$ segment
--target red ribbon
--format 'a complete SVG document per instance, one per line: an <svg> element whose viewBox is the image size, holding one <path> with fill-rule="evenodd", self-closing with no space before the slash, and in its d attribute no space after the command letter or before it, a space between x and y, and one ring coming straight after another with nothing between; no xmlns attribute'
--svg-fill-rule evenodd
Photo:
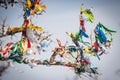
<svg viewBox="0 0 120 80"><path fill-rule="evenodd" d="M28 48L31 48L31 43L29 39L28 40Z"/></svg>
<svg viewBox="0 0 120 80"><path fill-rule="evenodd" d="M86 64L90 64L90 62L89 61L85 59L84 61Z"/></svg>
<svg viewBox="0 0 120 80"><path fill-rule="evenodd" d="M27 37L26 33L26 29L25 28L22 32L22 36L23 36Z"/></svg>
<svg viewBox="0 0 120 80"><path fill-rule="evenodd" d="M85 33L86 31L84 24L84 20L82 19L80 19L80 24L82 28L82 29Z"/></svg>
<svg viewBox="0 0 120 80"><path fill-rule="evenodd" d="M9 51L11 47L11 45L15 44L11 42L10 44L9 42L6 46L6 48L7 49L3 50L3 55L7 54Z"/></svg>
<svg viewBox="0 0 120 80"><path fill-rule="evenodd" d="M36 4L39 4L40 0L36 0Z"/></svg>
<svg viewBox="0 0 120 80"><path fill-rule="evenodd" d="M98 42L96 42L98 41L94 42L95 52L98 52Z"/></svg>
<svg viewBox="0 0 120 80"><path fill-rule="evenodd" d="M25 24L26 28L28 28L29 22L29 20L26 20Z"/></svg>

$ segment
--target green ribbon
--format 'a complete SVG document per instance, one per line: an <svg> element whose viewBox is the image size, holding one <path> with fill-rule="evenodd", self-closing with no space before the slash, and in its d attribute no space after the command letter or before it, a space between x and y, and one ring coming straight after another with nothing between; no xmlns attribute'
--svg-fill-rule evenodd
<svg viewBox="0 0 120 80"><path fill-rule="evenodd" d="M113 40L113 33L117 33L115 32L117 31L109 29L102 24L100 22L98 25L107 32L108 32L111 37L112 38L108 41L112 42Z"/></svg>

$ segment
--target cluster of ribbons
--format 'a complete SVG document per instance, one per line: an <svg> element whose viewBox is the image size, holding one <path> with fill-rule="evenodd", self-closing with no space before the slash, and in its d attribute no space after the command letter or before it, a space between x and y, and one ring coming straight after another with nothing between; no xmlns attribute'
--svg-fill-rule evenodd
<svg viewBox="0 0 120 80"><path fill-rule="evenodd" d="M40 1L42 0L27 0L26 2L26 6L27 10L26 8L25 16L29 17L29 16L37 14L42 14L42 12L45 12L46 8L46 6L41 4Z"/></svg>
<svg viewBox="0 0 120 80"><path fill-rule="evenodd" d="M12 60L20 62L23 57L28 54L34 54L34 55L38 52L36 51L40 52L44 48L49 46L52 41L50 38L51 35L43 30L43 28L35 25L30 21L32 21L31 16L37 15L40 14L46 10L46 6L41 4L41 1L39 0L26 0L24 5L26 7L23 7L24 13L24 23L19 27L8 27L6 33L4 29L5 25L5 21L4 20L4 25L2 27L2 33L0 37L3 37L11 35L12 36L17 33L23 32L22 33L21 37L22 36L21 40L16 43L12 42L7 43L4 47L1 45L0 53L0 57L3 58L5 58L12 59ZM3 32L4 31L4 35Z"/></svg>
<svg viewBox="0 0 120 80"><path fill-rule="evenodd" d="M0 50L0 60L8 60L10 59L16 62L20 63L29 64L33 66L32 64L39 65L61 65L69 67L73 67L75 71L75 73L79 74L84 73L95 74L99 74L97 70L97 67L94 66L90 58L93 57L97 57L98 60L102 59L99 57L104 54L106 54L106 50L111 47L111 44L113 40L113 35L116 31L110 29L105 26L101 23L100 22L98 23L93 31L94 31L94 39L92 39L93 36L91 35L89 36L86 29L85 24L86 21L91 21L89 22L94 23L94 16L92 10L93 9L84 9L84 8L83 4L82 7L80 9L80 27L78 31L79 32L74 33L70 32L66 32L67 36L69 36L70 37L73 44L69 44L69 41L65 41L67 42L63 45L61 41L57 37L56 41L58 45L58 47L55 47L51 52L53 53L50 58L50 60L43 60L45 61L37 60L33 59L29 60L24 57L25 56L28 54L36 54L38 49L38 51L39 53L42 49L42 52L46 51L42 48L48 47L52 41L50 38L51 35L44 31L42 27L36 26L31 22L30 16L40 13L41 14L46 8L46 6L41 4L40 5L40 0L26 0L25 9L24 22L21 27L9 27L6 32L6 33L1 36L4 36L11 35L15 34L19 32L22 32L22 39L16 43L11 42L6 44L5 47L1 47ZM60 61L57 61L56 58L57 55L64 59L64 62ZM91 43L87 41L84 40L84 38L92 40L91 41ZM86 16L87 18L87 20L83 17ZM36 47L35 45L36 43Z"/></svg>

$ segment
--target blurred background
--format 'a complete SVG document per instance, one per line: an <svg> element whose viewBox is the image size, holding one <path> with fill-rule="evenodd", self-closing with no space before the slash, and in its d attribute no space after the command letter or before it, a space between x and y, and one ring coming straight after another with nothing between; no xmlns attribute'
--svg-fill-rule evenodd
<svg viewBox="0 0 120 80"><path fill-rule="evenodd" d="M64 43L65 43L67 39L70 43L71 41L71 39L67 36L65 32L74 32L78 31L79 27L79 18L80 8L82 3L84 4L85 8L90 8L92 7L95 18L95 22L93 24L88 22L88 23L85 24L87 29L87 33L89 34L94 28L99 21L111 29L113 29L117 31L117 32L114 37L114 41L113 42L110 51L109 49L109 54L101 56L101 60L94 59L92 60L94 64L94 65L98 67L101 74L102 75L98 76L98 80L120 80L120 64L119 59L120 61L120 55L119 51L120 47L120 0L42 0L42 3L46 5L47 7L47 9L45 13L39 16L37 16L37 15L33 17L32 22L34 24L42 27L48 32L53 34L52 38L53 38L54 42L56 38L58 38ZM47 80L93 80L89 78L87 78L84 76L80 78L74 72L74 70L63 66L40 66L34 67L32 70L28 65L22 64L14 63L14 67L6 67L5 73L3 69L2 68L3 72L0 77L0 80ZM24 12L22 10L22 6L20 3L19 5L15 5L14 7L9 6L8 9L5 9L0 7L0 25L5 17L7 17L6 24L9 26L18 27L22 25L23 21L24 21L22 16ZM21 39L20 34L16 34L16 36L13 36L13 37L12 41L10 36L2 38L0 38L3 42L3 46L4 45L9 41L10 43L11 41L16 42ZM42 59L49 59L51 54L51 53L49 50L48 52L40 55L39 58ZM0 66L7 65L5 62L0 62ZM55 44L53 47L56 47L57 45L58 44L52 43ZM50 50L52 48L51 46Z"/></svg>

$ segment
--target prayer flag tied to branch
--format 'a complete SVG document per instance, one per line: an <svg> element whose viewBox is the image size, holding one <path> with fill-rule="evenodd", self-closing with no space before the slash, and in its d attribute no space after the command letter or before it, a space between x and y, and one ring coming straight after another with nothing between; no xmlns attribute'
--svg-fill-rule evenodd
<svg viewBox="0 0 120 80"><path fill-rule="evenodd" d="M93 14L91 8L87 9L84 9L84 5L82 5L80 9L82 15L83 14L87 16L89 21L92 23L93 23L95 19Z"/></svg>
<svg viewBox="0 0 120 80"><path fill-rule="evenodd" d="M115 31L110 29L99 22L96 26L94 30L94 39L92 39L92 33L89 38L89 34L87 34L88 31L86 30L87 26L85 26L85 19L83 15L85 15L91 23L94 23L95 19L92 11L91 8L87 9L84 9L84 7L83 3L80 9L80 27L76 33L68 32L65 33L71 38L72 44L69 44L70 41L65 41L67 42L63 44L63 43L60 39L56 38L55 42L56 41L58 45L53 49L50 48L52 55L50 56L50 60L43 60L43 61L39 59L38 60L34 59L29 59L28 57L31 55L35 55L39 53L42 53L47 52L49 46L53 46L50 44L53 43L54 40L51 39L52 34L50 34L47 32L41 27L34 25L31 21L31 20L30 16L39 15L41 15L46 10L46 6L42 4L41 5L41 0L27 0L22 2L24 6L23 9L24 13L23 17L24 19L24 23L19 27L7 27L5 25L5 21L6 21L5 19L2 26L1 24L2 30L1 28L0 38L5 37L10 35L12 36L17 33L22 33L22 37L21 40L15 43L13 42L8 42L3 48L2 43L1 41L0 46L0 60L3 61L11 60L14 62L16 62L22 64L28 64L32 69L34 66L41 65L59 65L73 68L76 74L83 75L80 73L92 74L96 75L99 74L98 69L91 61L91 56L94 57L96 57L99 61L101 56L101 55L105 54L107 49L111 47L111 44L113 40L113 34L117 32ZM64 59L65 62L56 60L56 56L59 56ZM7 29L7 31L3 30L5 29L5 26ZM48 54L50 52L49 50ZM88 41L91 40L90 42Z"/></svg>

